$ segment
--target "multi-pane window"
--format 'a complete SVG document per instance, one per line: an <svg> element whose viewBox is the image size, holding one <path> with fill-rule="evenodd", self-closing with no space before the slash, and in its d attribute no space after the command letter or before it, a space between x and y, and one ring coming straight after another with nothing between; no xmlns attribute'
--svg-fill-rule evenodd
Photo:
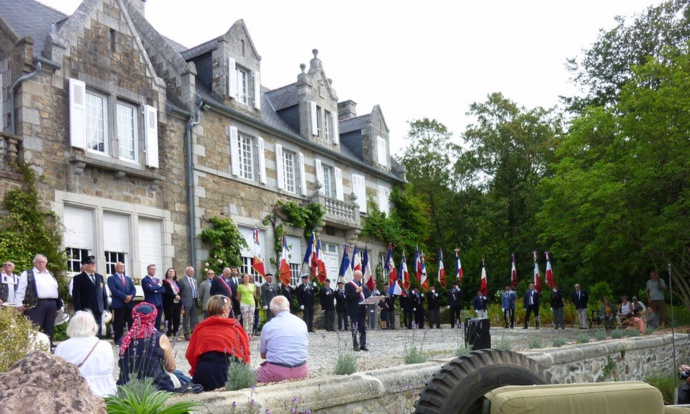
<svg viewBox="0 0 690 414"><path fill-rule="evenodd" d="M296 286L301 283L300 272L301 268L301 264L294 263L290 263L290 271L291 279L290 283L291 285Z"/></svg>
<svg viewBox="0 0 690 414"><path fill-rule="evenodd" d="M325 111L324 118L324 136L327 141L330 141L332 138L332 126L331 124L332 120L332 116L330 112L329 111Z"/></svg>
<svg viewBox="0 0 690 414"><path fill-rule="evenodd" d="M106 273L110 275L115 273L115 267L117 262L126 263L125 258L125 252L117 252L105 251Z"/></svg>
<svg viewBox="0 0 690 414"><path fill-rule="evenodd" d="M252 180L254 179L253 160L253 141L251 137L246 136L242 134L238 134L238 143L239 155L238 160L239 164L240 176L246 179Z"/></svg>
<svg viewBox="0 0 690 414"><path fill-rule="evenodd" d="M242 264L239 270L240 270L241 274L247 273L252 275L253 279L255 283L264 284L264 278L253 269L252 265L253 261L253 257L242 257Z"/></svg>
<svg viewBox="0 0 690 414"><path fill-rule="evenodd" d="M117 103L117 131L119 146L119 158L133 161L137 161L137 135L136 112L136 107L120 102Z"/></svg>
<svg viewBox="0 0 690 414"><path fill-rule="evenodd" d="M245 104L248 104L249 96L249 73L245 70L239 67L236 67L237 84L238 90L237 100Z"/></svg>
<svg viewBox="0 0 690 414"><path fill-rule="evenodd" d="M336 196L335 180L334 171L333 167L322 165L323 170L324 188L324 193L327 197L331 197L335 198Z"/></svg>
<svg viewBox="0 0 690 414"><path fill-rule="evenodd" d="M88 149L108 154L106 142L107 136L106 128L107 122L107 106L105 97L89 91L86 93L85 106L86 145Z"/></svg>
<svg viewBox="0 0 690 414"><path fill-rule="evenodd" d="M296 193L296 170L295 153L289 151L283 150L283 171L284 187L285 191L292 193Z"/></svg>
<svg viewBox="0 0 690 414"><path fill-rule="evenodd" d="M88 249L84 249L68 247L66 250L68 271L77 273L81 272L81 263L83 259L89 256Z"/></svg>

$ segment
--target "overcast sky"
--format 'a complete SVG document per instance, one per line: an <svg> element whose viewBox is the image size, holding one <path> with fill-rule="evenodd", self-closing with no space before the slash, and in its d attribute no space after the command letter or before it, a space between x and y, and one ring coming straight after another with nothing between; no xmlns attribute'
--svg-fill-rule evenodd
<svg viewBox="0 0 690 414"><path fill-rule="evenodd" d="M146 17L160 33L188 47L202 43L226 32L236 20L243 19L262 60L261 67L262 85L273 89L295 82L301 63L308 64L314 48L318 49L327 76L331 78L339 100L354 100L359 114L369 113L374 105L380 105L390 130L391 150L399 154L405 147L409 121L426 117L437 119L458 137L470 121L465 115L471 103L485 101L489 93L499 92L524 107L552 107L558 103L558 96L576 94L565 68L566 59L578 56L595 41L600 28L610 29L615 25L614 16L630 17L661 1L657 0L582 0L578 1L538 0L459 1L439 0L412 1L354 0L339 2L308 0L260 0L240 2L221 0L147 0ZM80 5L81 0L39 0L69 15Z"/></svg>

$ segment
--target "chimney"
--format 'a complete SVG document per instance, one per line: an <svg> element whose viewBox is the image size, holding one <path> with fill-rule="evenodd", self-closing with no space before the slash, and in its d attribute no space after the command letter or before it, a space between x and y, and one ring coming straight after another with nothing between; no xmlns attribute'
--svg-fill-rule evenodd
<svg viewBox="0 0 690 414"><path fill-rule="evenodd" d="M338 113L339 121L350 119L356 117L356 102L350 100L345 101L338 103Z"/></svg>

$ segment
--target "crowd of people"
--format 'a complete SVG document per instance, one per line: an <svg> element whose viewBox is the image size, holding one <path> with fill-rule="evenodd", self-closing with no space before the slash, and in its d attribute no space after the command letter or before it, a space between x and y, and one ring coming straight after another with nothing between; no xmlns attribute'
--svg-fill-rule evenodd
<svg viewBox="0 0 690 414"><path fill-rule="evenodd" d="M116 362L119 367L118 384L124 384L132 378L150 377L159 389L169 391L185 389L192 385L204 390L213 390L225 386L229 364L249 364L252 356L252 341L260 334L260 342L253 344L263 362L256 372L257 381L268 382L307 377L309 373L307 358L310 332L314 332L314 307L317 302L323 313L322 328L326 331L351 331L353 351L368 351L367 330L377 325L382 330L396 329L396 301L400 306L402 328L441 328L441 309L444 301L450 313L450 328L460 327L463 297L461 288L454 282L443 299L432 285L426 293L415 287L394 294L386 283L382 292L371 290L362 282L362 271L355 271L351 281L338 281L335 289L331 288L329 280L318 286L307 273L301 276L301 283L294 287L274 284L272 274L266 274L263 284L257 285L250 274L241 274L236 266L225 268L219 276L207 269L203 282L197 283L194 267L188 266L179 278L174 268L168 268L161 279L155 264L147 265L147 273L141 280L144 300L135 305L137 293L134 281L121 261L114 265L115 272L107 278L97 272L94 255L83 258L81 272L72 279L71 294L75 313L66 329L69 339L54 347L54 352L77 366L96 395L108 395L117 391L113 373ZM0 305L11 306L22 313L50 338L51 347L57 312L64 311L56 277L48 271L46 256L39 254L34 257L33 268L17 274L12 262L5 261L0 286ZM588 316L589 294L576 283L570 297L576 309L579 329L589 328L592 323L636 329L644 334L646 327L663 327L666 321L664 294L667 284L652 271L646 286L648 305L634 297L623 296L617 306L604 297L601 309ZM531 282L522 299L525 317L523 329L540 328L539 303L548 291L553 313L553 329L565 329L564 312L565 293L558 285L542 293ZM500 301L505 328L514 328L518 295L509 284L502 293ZM172 352L173 342L182 338L189 341L185 355L191 366L189 376L177 369ZM471 302L477 318L488 318L488 297L479 290ZM111 312L112 316L111 332L118 349L117 362L109 342L101 340L103 322ZM266 320L259 334L261 308L265 311ZM296 304L293 315L293 297Z"/></svg>

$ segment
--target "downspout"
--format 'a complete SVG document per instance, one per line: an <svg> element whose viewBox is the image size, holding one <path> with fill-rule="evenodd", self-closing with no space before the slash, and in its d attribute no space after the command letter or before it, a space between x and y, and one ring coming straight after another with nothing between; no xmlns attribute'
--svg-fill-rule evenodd
<svg viewBox="0 0 690 414"><path fill-rule="evenodd" d="M193 166L193 149L192 128L200 123L200 117L201 109L204 102L200 100L197 106L196 113L190 116L186 125L185 137L186 151L186 173L187 195L188 217L188 229L190 252L190 266L197 266L196 249L195 205L194 181Z"/></svg>
<svg viewBox="0 0 690 414"><path fill-rule="evenodd" d="M35 66L36 64L34 71L23 76L18 79L11 85L10 90L10 134L16 135L15 130L16 130L15 119L15 91L21 83L36 76L41 70L42 64L40 60L34 58Z"/></svg>

